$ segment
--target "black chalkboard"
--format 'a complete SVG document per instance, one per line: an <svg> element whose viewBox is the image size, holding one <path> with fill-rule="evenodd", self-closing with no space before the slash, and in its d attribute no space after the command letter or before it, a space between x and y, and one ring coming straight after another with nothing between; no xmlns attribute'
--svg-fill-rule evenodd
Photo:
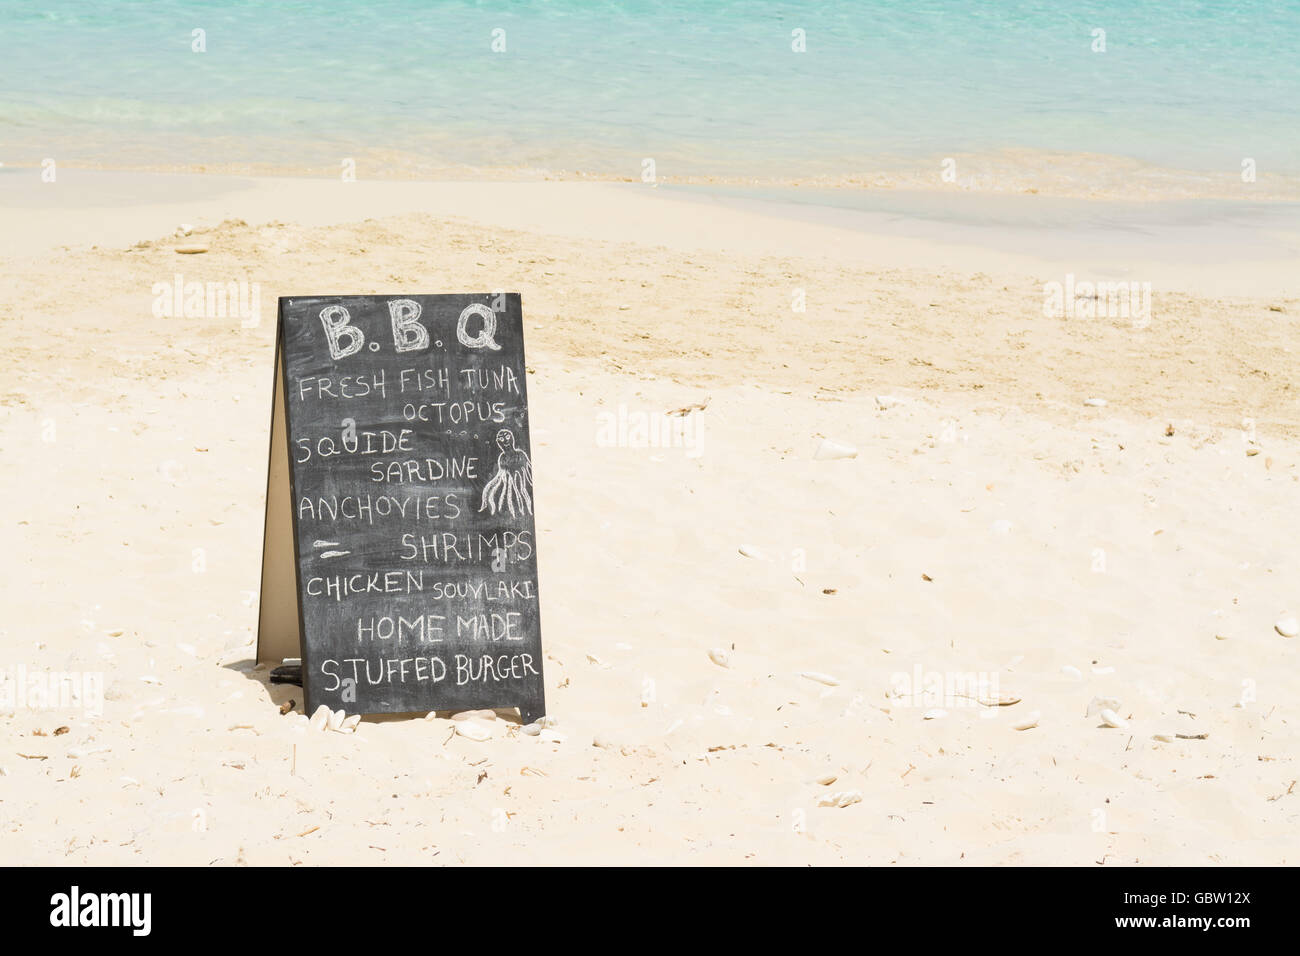
<svg viewBox="0 0 1300 956"><path fill-rule="evenodd" d="M282 636L265 632L297 616L307 713L322 704L354 714L397 713L518 706L526 722L545 714L537 580L537 553L521 301L518 293L467 295L316 296L280 298L272 440L259 645L284 647ZM297 608L278 617L267 608L277 579L272 562L288 560L289 549L275 550L272 537L291 524ZM293 514L279 521L272 505L286 494ZM276 455L287 455L287 481L276 482Z"/></svg>

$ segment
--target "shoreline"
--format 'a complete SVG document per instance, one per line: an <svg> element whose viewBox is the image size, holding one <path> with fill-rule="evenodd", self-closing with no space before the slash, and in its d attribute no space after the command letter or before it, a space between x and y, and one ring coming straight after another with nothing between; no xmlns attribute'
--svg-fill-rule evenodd
<svg viewBox="0 0 1300 956"><path fill-rule="evenodd" d="M744 174L678 173L669 165L656 166L652 180L662 185L767 190L803 190L854 193L922 192L943 195L1038 196L1066 199L1155 203L1185 200L1216 200L1262 203L1300 202L1300 172L1282 173L1261 170L1247 183L1240 171L1165 167L1117 154L1062 153L1043 149L1011 148L978 153L906 158L882 155L878 164L847 173ZM373 149L346 158L357 181L396 182L562 182L645 183L642 160L632 161L626 173L601 168L579 169L518 165L486 166L428 161L414 155ZM143 162L120 164L81 159L57 160L59 168L108 172L336 181L343 175L340 162L330 165L232 161L196 163ZM41 161L33 159L0 163L0 175L10 170L41 171Z"/></svg>
<svg viewBox="0 0 1300 956"><path fill-rule="evenodd" d="M781 190L598 182L340 181L65 169L53 183L42 183L35 171L0 173L0 207L15 225L0 235L0 254L21 258L57 248L126 247L167 237L183 222L207 231L227 221L324 227L415 213L566 238L689 247L748 255L782 256L793 248L814 248L844 264L872 263L881 268L991 275L1018 281L1032 275L1041 283L1081 280L1149 283L1155 291L1238 298L1293 299L1300 293L1300 204L1179 200L1156 203L963 193Z"/></svg>

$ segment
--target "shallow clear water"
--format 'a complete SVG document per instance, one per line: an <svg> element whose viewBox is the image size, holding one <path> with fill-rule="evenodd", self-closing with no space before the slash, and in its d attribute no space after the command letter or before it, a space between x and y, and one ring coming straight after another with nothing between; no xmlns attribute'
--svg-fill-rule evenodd
<svg viewBox="0 0 1300 956"><path fill-rule="evenodd" d="M0 162L36 163L46 156L121 165L254 163L338 167L340 157L384 152L419 164L575 170L639 177L643 158L653 157L660 176L857 176L951 155L1040 149L1130 157L1162 167L1233 172L1250 156L1261 170L1300 175L1300 2L1131 3L1046 0L1016 5L952 0L839 0L811 5L752 0L706 3L693 0L502 2L354 0L331 2L3 2L0 9ZM206 53L192 52L194 29L205 30ZM793 52L793 30L805 30L807 51ZM1105 29L1105 52L1093 52L1093 29ZM491 50L495 29L504 30L505 53Z"/></svg>

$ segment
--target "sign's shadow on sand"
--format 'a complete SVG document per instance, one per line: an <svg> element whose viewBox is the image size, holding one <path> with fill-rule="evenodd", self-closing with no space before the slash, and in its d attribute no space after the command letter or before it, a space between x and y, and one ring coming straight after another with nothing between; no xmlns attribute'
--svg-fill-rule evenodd
<svg viewBox="0 0 1300 956"><path fill-rule="evenodd" d="M272 668L266 664L258 664L250 658L221 665L223 669L234 673L261 688L260 697L267 707L283 711L283 716L303 713L304 699L303 688L296 684L271 682ZM426 720L427 712L408 712L397 714L372 714L362 716L362 724L376 724ZM523 721L517 708L491 708L497 714L496 719L510 725L521 726ZM449 720L456 711L434 711L439 720ZM292 707L284 707L291 703Z"/></svg>

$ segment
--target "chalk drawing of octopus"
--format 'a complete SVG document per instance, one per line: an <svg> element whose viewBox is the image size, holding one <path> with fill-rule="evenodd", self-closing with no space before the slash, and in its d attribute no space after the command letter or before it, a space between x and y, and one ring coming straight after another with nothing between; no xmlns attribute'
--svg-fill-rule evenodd
<svg viewBox="0 0 1300 956"><path fill-rule="evenodd" d="M528 454L515 446L515 437L509 429L502 428L496 433L496 443L500 449L497 461L497 470L483 488L480 511L488 510L493 516L500 510L514 517L518 514L532 514L532 470Z"/></svg>

